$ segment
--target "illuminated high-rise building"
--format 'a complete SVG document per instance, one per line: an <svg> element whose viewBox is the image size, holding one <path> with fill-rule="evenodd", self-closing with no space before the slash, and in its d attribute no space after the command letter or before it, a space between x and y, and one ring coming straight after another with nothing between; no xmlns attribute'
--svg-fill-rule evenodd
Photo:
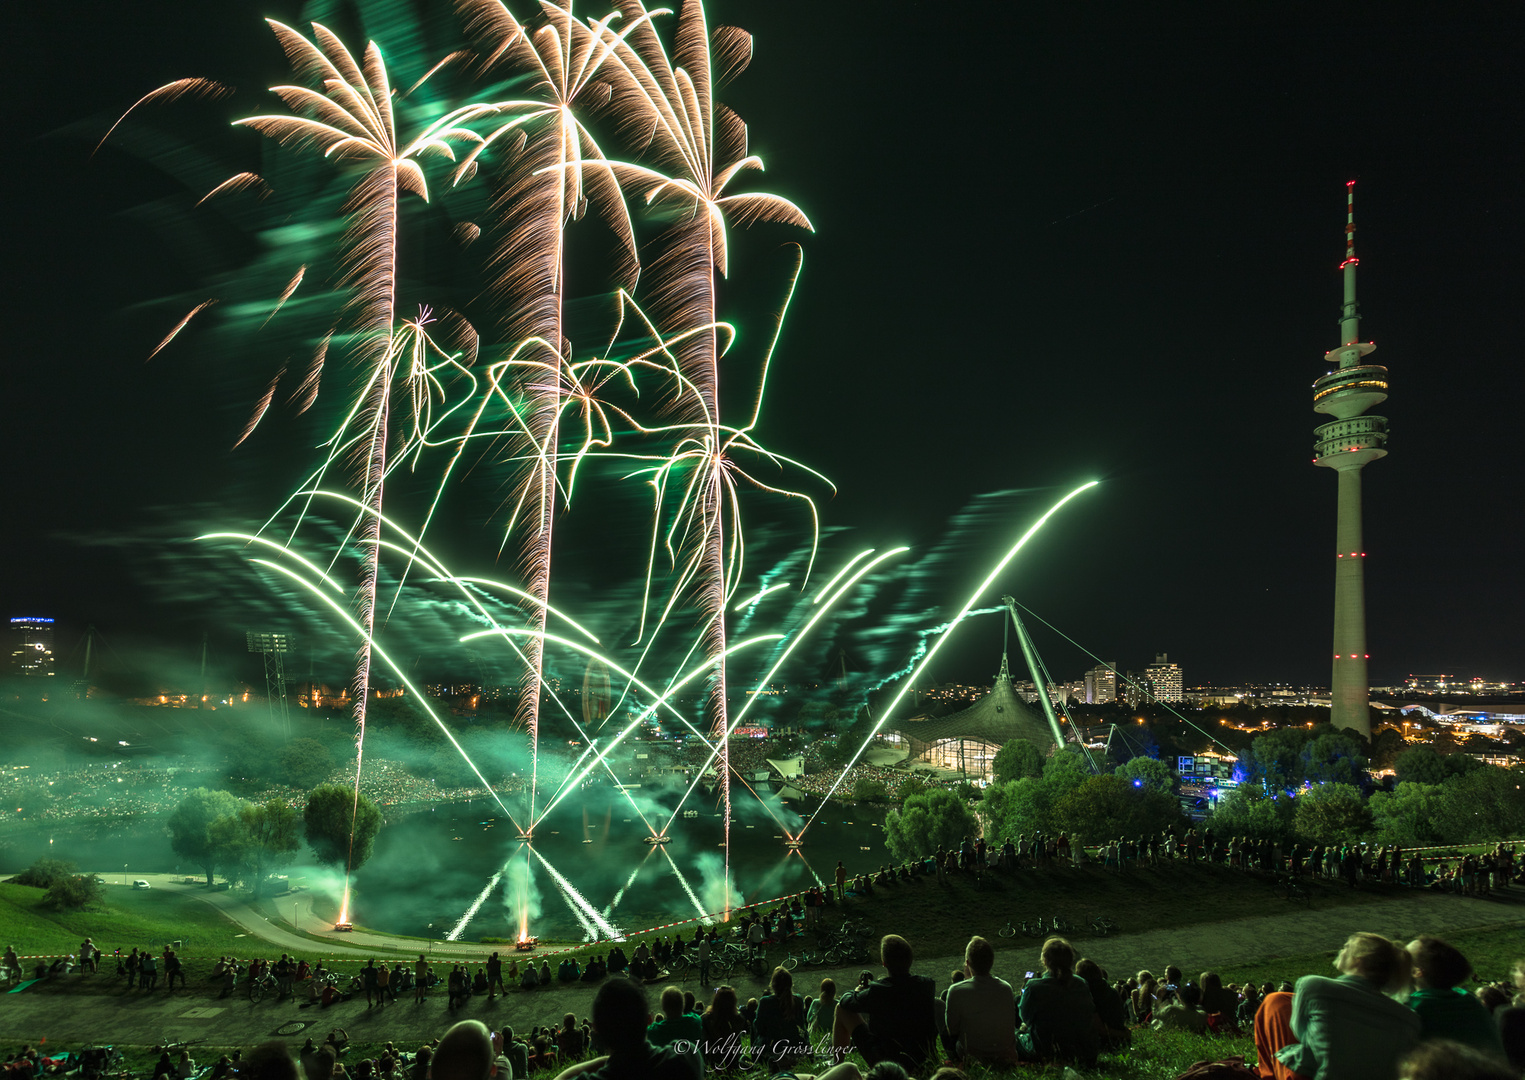
<svg viewBox="0 0 1525 1080"><path fill-rule="evenodd" d="M29 676L52 676L54 672L54 619L42 617L14 617L10 619L11 643L10 667L13 672Z"/></svg>
<svg viewBox="0 0 1525 1080"><path fill-rule="evenodd" d="M1084 700L1086 704L1107 704L1117 700L1117 682L1116 663L1101 664L1086 672L1084 678Z"/></svg>
<svg viewBox="0 0 1525 1080"><path fill-rule="evenodd" d="M1182 671L1179 665L1168 661L1168 654L1156 654L1155 661L1146 668L1145 676L1150 688L1149 693L1154 701L1177 703L1184 700L1184 693Z"/></svg>
<svg viewBox="0 0 1525 1080"><path fill-rule="evenodd" d="M1362 533L1361 471L1366 464L1386 455L1387 418L1362 414L1387 399L1387 368L1363 362L1375 348L1374 342L1359 342L1359 311L1356 299L1356 271L1358 264L1354 245L1353 180L1347 184L1346 256L1340 265L1343 276L1343 299L1339 346L1324 355L1332 370L1314 383L1314 411L1337 418L1315 429L1314 464L1336 470L1338 478L1331 723L1337 727L1354 729L1369 738L1370 728L1364 600L1364 560L1366 554Z"/></svg>

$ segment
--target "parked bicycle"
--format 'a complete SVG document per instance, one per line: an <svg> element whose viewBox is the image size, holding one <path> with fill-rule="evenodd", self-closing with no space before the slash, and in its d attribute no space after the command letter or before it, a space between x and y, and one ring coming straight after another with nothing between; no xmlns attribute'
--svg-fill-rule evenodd
<svg viewBox="0 0 1525 1080"><path fill-rule="evenodd" d="M1088 924L1091 931L1099 936L1106 936L1116 930L1116 924L1112 921L1101 916L1097 915L1091 917Z"/></svg>
<svg viewBox="0 0 1525 1080"><path fill-rule="evenodd" d="M1311 907L1312 894L1308 887L1291 877L1279 877L1273 886L1273 895L1304 907Z"/></svg>

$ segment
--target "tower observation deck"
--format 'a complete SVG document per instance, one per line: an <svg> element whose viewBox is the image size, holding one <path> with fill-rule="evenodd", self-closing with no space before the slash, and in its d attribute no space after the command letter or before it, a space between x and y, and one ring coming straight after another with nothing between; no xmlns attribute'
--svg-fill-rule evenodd
<svg viewBox="0 0 1525 1080"><path fill-rule="evenodd" d="M1362 536L1361 470L1370 462L1386 455L1387 419L1365 413L1387 399L1387 367L1365 362L1376 346L1359 340L1359 312L1356 297L1355 225L1353 219L1353 180L1347 184L1346 259L1340 264L1344 289L1339 346L1324 355L1331 369L1313 384L1314 411L1335 418L1315 429L1314 465L1334 469L1338 477L1331 721L1335 727L1350 728L1370 737L1364 594L1364 561L1366 553Z"/></svg>

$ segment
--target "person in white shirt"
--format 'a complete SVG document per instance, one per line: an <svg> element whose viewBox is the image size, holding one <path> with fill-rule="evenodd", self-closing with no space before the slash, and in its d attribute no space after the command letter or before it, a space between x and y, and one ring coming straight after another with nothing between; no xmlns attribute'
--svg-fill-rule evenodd
<svg viewBox="0 0 1525 1080"><path fill-rule="evenodd" d="M946 1028L961 1060L990 1064L1015 1064L1018 1060L1015 1032L1017 1021L1016 999L1011 984L991 974L995 955L993 946L983 937L973 937L967 945L965 957L965 980L948 987L946 1007Z"/></svg>

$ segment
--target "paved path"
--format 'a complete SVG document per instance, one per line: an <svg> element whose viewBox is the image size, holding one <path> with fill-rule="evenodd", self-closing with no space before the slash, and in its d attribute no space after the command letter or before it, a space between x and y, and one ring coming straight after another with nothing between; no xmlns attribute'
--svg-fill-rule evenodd
<svg viewBox="0 0 1525 1080"><path fill-rule="evenodd" d="M384 1009L367 1010L363 1000L342 1003L329 1010L303 1009L293 1002L251 1004L238 998L218 999L204 986L146 997L123 987L115 993L74 995L51 992L0 993L0 1042L41 1041L70 1048L94 1040L147 1046L171 1039L207 1046L248 1046L270 1038L322 1037L332 1025L345 1028L352 1039L416 1045L439 1034L455 1019L479 1017L496 1029L508 1024L521 1031L538 1024L555 1024L566 1011L586 1015L594 990L575 984L528 992L515 991L493 1002L475 998L452 1017L440 992L421 1005L405 999ZM1469 929L1525 924L1525 893L1515 892L1487 901L1424 892L1368 904L1309 911L1285 906L1264 916L1080 941L1081 949L1116 975L1174 963L1188 972L1337 949L1351 932L1365 929L1404 939L1422 931L1444 934ZM271 924L263 914L224 893L202 894L234 920L278 946L311 955L313 944ZM1023 941L999 952L996 973L1016 982L1036 962L1037 942ZM820 978L830 974L842 990L855 983L861 964L845 968L796 972L797 991L813 993ZM948 972L963 963L961 955L918 959L916 968L945 984ZM744 996L762 995L762 981L740 973L731 981ZM374 955L347 943L333 947L347 955ZM699 993L696 979L678 982ZM915 927L906 927L907 936L915 943ZM1206 902L1201 898L1183 897L1183 903ZM462 946L480 953L491 947ZM970 926L990 934L994 928Z"/></svg>

